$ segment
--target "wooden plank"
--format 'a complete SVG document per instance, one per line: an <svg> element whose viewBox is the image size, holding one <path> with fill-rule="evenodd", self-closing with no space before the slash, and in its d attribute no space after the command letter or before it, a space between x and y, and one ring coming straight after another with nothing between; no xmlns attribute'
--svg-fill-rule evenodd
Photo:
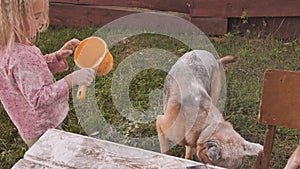
<svg viewBox="0 0 300 169"><path fill-rule="evenodd" d="M189 9L186 0L163 0L165 1L157 0L107 0L100 0L102 1L96 0L50 0L50 2L63 3L73 4L82 5L106 6L113 6L128 7L143 8L147 8L153 10L170 11L186 13L189 13Z"/></svg>
<svg viewBox="0 0 300 169"><path fill-rule="evenodd" d="M259 122L263 124L273 125L278 126L282 126L290 128L300 129L300 85L300 72L287 71L277 70L269 70L265 72L262 92L262 96L259 117Z"/></svg>
<svg viewBox="0 0 300 169"><path fill-rule="evenodd" d="M197 167L211 169L222 169L224 168L207 165L197 162L163 154L138 148L98 139L54 129L50 129L24 154L24 159L41 163L54 168L74 169L85 168L101 168L105 169L116 168L177 168Z"/></svg>
<svg viewBox="0 0 300 169"><path fill-rule="evenodd" d="M44 164L39 163L32 161L24 159L22 159L18 161L11 169L59 169L56 167L52 166L48 166Z"/></svg>
<svg viewBox="0 0 300 169"><path fill-rule="evenodd" d="M67 4L51 3L50 6L50 23L55 26L59 26L68 27L66 26L75 27L96 26L102 26L114 20L119 18L130 14L136 13L138 12L133 10L119 9L111 9L103 8L95 6L96 7L86 6L82 6Z"/></svg>
<svg viewBox="0 0 300 169"><path fill-rule="evenodd" d="M226 18L234 17L238 18L242 16L244 10L246 11L248 17L262 17L266 16L270 17L287 16L300 16L300 9L299 11L300 1L298 0L262 0L264 1L258 0L190 0L191 9L190 7L190 13L192 17L221 17Z"/></svg>
<svg viewBox="0 0 300 169"><path fill-rule="evenodd" d="M224 18L191 18L191 22L196 26L200 28L203 33L210 35L223 35L227 33L227 31L228 19Z"/></svg>
<svg viewBox="0 0 300 169"><path fill-rule="evenodd" d="M248 20L248 24L242 24L242 23L241 19L235 18L229 19L228 22L228 32L232 32L236 31L236 26L238 26L239 31L244 32L248 29L251 31L256 31L257 33L264 32L264 36L273 36L277 38L281 38L300 39L300 17L279 17L265 18L259 17L261 18L249 18ZM254 27L252 26L255 25Z"/></svg>

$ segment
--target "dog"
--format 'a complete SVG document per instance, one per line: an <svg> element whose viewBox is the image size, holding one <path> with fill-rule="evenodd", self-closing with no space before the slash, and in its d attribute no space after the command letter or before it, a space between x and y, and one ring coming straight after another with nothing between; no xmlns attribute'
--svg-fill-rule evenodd
<svg viewBox="0 0 300 169"><path fill-rule="evenodd" d="M207 164L230 168L236 168L239 164L240 159L247 155L257 155L263 148L260 144L248 142L236 132L231 124L225 120L219 110L216 106L222 89L222 64L227 64L236 60L236 58L229 56L216 60L212 54L204 50L193 50L180 57L170 70L165 80L163 92L163 115L159 115L156 120L156 125L161 153L168 154L168 139L179 145L185 146L186 150L185 159L193 159L193 149L196 149L197 157Z"/></svg>
<svg viewBox="0 0 300 169"><path fill-rule="evenodd" d="M299 145L290 157L284 169L296 169L300 168L300 145Z"/></svg>

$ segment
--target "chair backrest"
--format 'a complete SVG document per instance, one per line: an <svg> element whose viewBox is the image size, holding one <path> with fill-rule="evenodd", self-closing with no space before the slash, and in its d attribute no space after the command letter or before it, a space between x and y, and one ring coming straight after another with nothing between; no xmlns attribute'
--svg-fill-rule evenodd
<svg viewBox="0 0 300 169"><path fill-rule="evenodd" d="M289 71L277 70L266 70L264 77L259 117L259 123L270 125L287 127L288 128L300 129L300 72Z"/></svg>
<svg viewBox="0 0 300 169"><path fill-rule="evenodd" d="M300 72L277 70L267 70L264 75L264 80L262 89L262 93L260 109L259 116L259 123L267 125L263 147L263 151L259 153L252 168L253 169L269 169L271 157L272 150L274 141L275 133L276 126L281 126L289 128L300 129Z"/></svg>

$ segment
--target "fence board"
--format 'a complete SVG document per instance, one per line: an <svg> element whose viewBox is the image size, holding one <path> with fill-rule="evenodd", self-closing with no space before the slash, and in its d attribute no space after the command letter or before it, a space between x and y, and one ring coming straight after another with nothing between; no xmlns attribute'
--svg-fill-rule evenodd
<svg viewBox="0 0 300 169"><path fill-rule="evenodd" d="M227 33L228 18L191 18L191 22L196 26L200 28L200 30L206 34L211 35L223 35Z"/></svg>
<svg viewBox="0 0 300 169"><path fill-rule="evenodd" d="M164 1L158 0L100 0L102 1L96 0L50 0L50 2L61 3L65 3L81 5L85 5L104 6L114 6L127 7L144 8L148 8L153 10L170 11L186 13L189 13L189 9L187 5L187 0L162 0Z"/></svg>
<svg viewBox="0 0 300 169"><path fill-rule="evenodd" d="M241 19L233 18L228 20L229 26L227 31L232 32L236 31L234 27L236 27L242 32L246 32L247 29L251 31L255 31L262 34L262 36L273 36L279 38L295 38L300 39L300 18L298 17L274 17L270 18L249 18L248 20L248 24L242 24L242 23ZM254 27L251 25L255 25Z"/></svg>
<svg viewBox="0 0 300 169"><path fill-rule="evenodd" d="M300 0L262 0L264 1L258 0L190 0L191 9L190 7L190 13L192 17L200 16L205 17L221 17L226 18L237 17L241 17L244 11L246 11L249 17L263 17L268 16L268 17L291 16L300 16L300 9L299 11L300 4Z"/></svg>
<svg viewBox="0 0 300 169"><path fill-rule="evenodd" d="M205 33L209 35L223 35L230 31L231 32L235 31L233 25L236 27L237 23L241 26L239 28L243 33L246 29L264 32L264 35L273 35L280 38L296 38L300 39L300 10L297 9L300 4L300 0L268 0L264 1L252 0L163 0L165 1L157 0L131 0L127 1L117 0L50 0L50 20L52 25L57 26L70 26L74 27L79 26L89 26L93 25L98 26L102 26L114 20L129 14L144 12L152 12L157 11L171 13L182 18L189 20L198 27ZM247 11L248 19L249 24L241 24L240 18L243 11ZM265 21L268 26L260 26ZM254 27L251 25L258 25Z"/></svg>
<svg viewBox="0 0 300 169"><path fill-rule="evenodd" d="M80 6L68 4L63 4L51 3L50 8L50 22L52 25L59 26L81 27L88 26L101 26L106 24L114 20L129 14L137 13L137 11L129 10L110 9L98 7L94 6L95 7L87 6Z"/></svg>

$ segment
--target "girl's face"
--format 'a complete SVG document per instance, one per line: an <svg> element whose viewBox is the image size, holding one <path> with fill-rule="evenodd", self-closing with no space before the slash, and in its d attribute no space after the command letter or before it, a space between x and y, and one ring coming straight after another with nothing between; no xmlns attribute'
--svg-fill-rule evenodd
<svg viewBox="0 0 300 169"><path fill-rule="evenodd" d="M41 27L45 24L46 24L47 19L45 17L45 11L49 10L48 9L48 5L46 0L34 0L33 5L33 19L30 24L31 25L31 29L26 29L28 30L27 35L28 38L32 38L32 37L36 36L36 35L39 31Z"/></svg>

